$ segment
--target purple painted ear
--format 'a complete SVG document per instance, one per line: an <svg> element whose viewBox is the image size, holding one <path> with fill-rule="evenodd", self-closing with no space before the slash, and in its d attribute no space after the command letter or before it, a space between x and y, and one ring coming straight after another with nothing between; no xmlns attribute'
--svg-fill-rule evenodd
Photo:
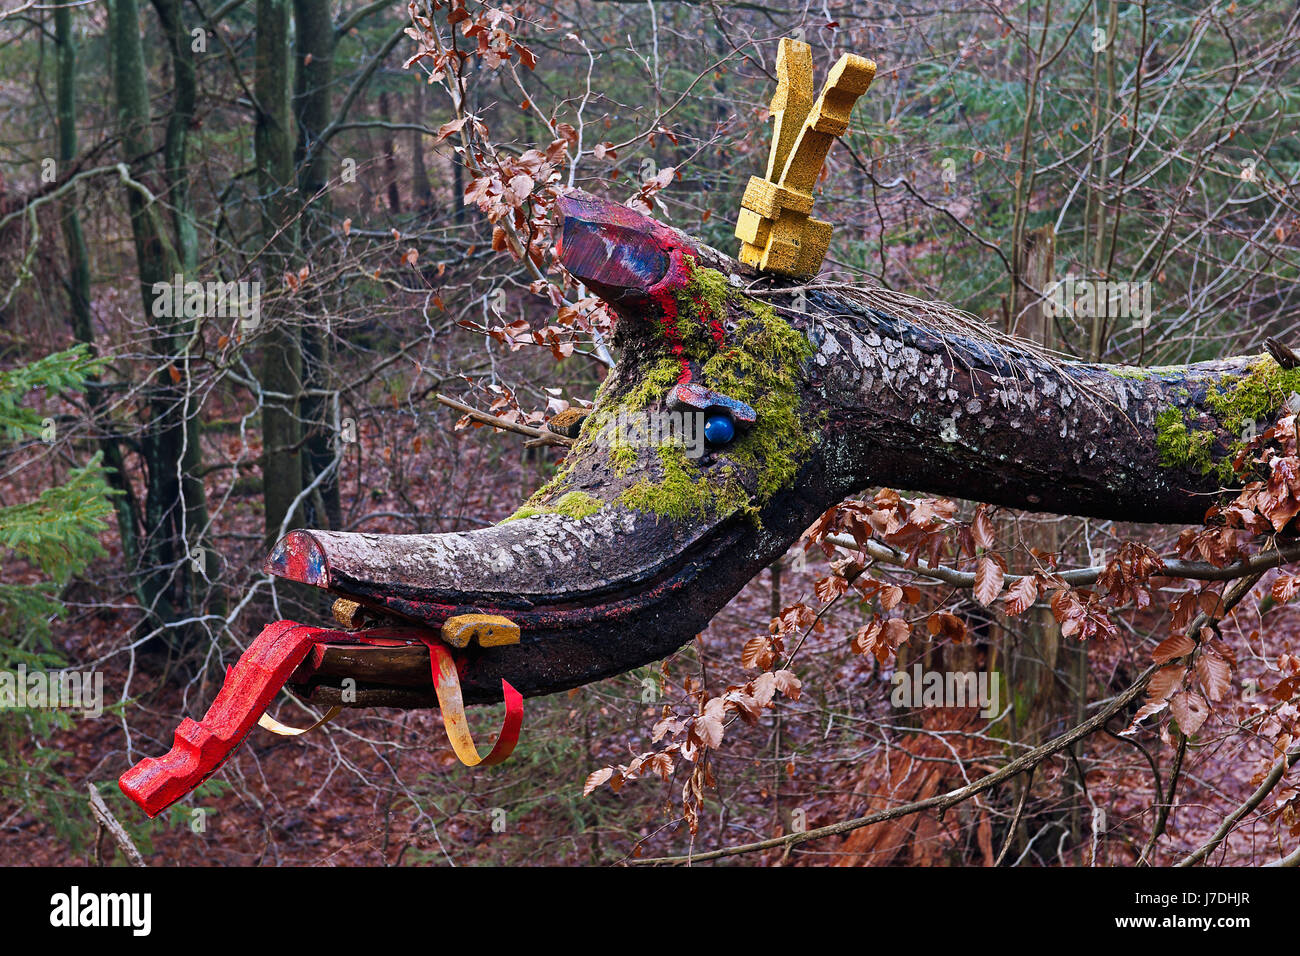
<svg viewBox="0 0 1300 956"><path fill-rule="evenodd" d="M679 234L650 218L621 205L575 192L560 197L557 201L559 224L557 247L564 269L612 305L629 294L643 294L663 279L670 269L672 250L695 252Z"/></svg>

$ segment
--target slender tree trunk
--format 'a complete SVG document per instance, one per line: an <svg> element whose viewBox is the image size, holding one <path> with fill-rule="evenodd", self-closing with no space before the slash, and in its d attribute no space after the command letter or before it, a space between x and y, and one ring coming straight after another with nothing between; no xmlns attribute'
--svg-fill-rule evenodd
<svg viewBox="0 0 1300 956"><path fill-rule="evenodd" d="M182 0L152 0L169 48L173 82L173 99L165 134L163 155L167 189L167 200L172 212L174 238L183 273L191 277L197 269L198 250L197 231L191 193L188 160L189 131L194 121L197 88L195 58L190 35L184 24Z"/></svg>
<svg viewBox="0 0 1300 956"><path fill-rule="evenodd" d="M413 204L418 210L427 211L431 209L433 201L433 193L427 170L424 140L425 134L419 130L413 130L411 134L412 162L412 172L411 191ZM415 85L410 122L414 125L426 123L427 118L425 111L425 82L421 73Z"/></svg>
<svg viewBox="0 0 1300 956"><path fill-rule="evenodd" d="M185 587L185 576L176 574L190 558L182 525L185 503L181 479L186 444L185 391L181 384L187 335L184 318L155 317L155 285L169 285L181 271L181 262L164 227L157 203L144 195L139 187L126 187L144 314L155 318L153 345L157 365L147 385L149 416L142 435L141 446L147 474L144 525L148 536L144 550L145 569L142 590L148 609L164 622L186 614L189 597ZM139 10L136 0L109 0L110 27L118 126L123 152L134 178L155 196L161 192L151 159L154 150L147 79L139 26Z"/></svg>
<svg viewBox="0 0 1300 956"><path fill-rule="evenodd" d="M316 150L310 163L305 160L316 138L329 126L332 116L331 92L335 37L328 0L294 0L298 62L302 65L295 80L295 109L298 125L297 156L299 198L302 204L303 244L307 260L319 263L331 233L328 159L324 150ZM305 293L303 305L306 312L300 333L303 357L303 376L310 390L327 390L331 384L327 310L315 284ZM310 482L330 467L335 458L336 438L332 404L320 395L305 395L300 412L307 431L304 480ZM319 495L314 495L306 510L314 514L319 500L321 513L312 522L338 529L342 520L337 471L319 484Z"/></svg>
<svg viewBox="0 0 1300 956"><path fill-rule="evenodd" d="M400 175L396 155L396 139L391 130L384 129L383 146L385 160L386 194L390 213L399 214L403 211L400 190ZM380 92L379 103L380 115L385 123L393 123L393 116L390 107L390 94L386 91Z"/></svg>
<svg viewBox="0 0 1300 956"><path fill-rule="evenodd" d="M263 275L278 283L296 267L299 228L294 163L295 139L290 105L293 71L289 40L289 0L257 0L255 92L258 103L255 136L257 178L262 210L262 234L265 245ZM267 394L263 399L264 485L265 527L268 539L276 537L303 488L302 429L299 396L303 383L303 365L299 336L286 294L273 297L263 348L260 383ZM294 514L294 521L300 520L301 511Z"/></svg>
<svg viewBox="0 0 1300 956"><path fill-rule="evenodd" d="M92 414L107 431L99 441L111 486L120 493L113 498L124 561L135 583L140 567L137 502L124 467L121 445L111 431L105 415L107 400L98 377L94 376L87 382L87 398ZM65 3L56 7L54 16L58 54L57 107L58 165L65 167L75 159L77 151L76 106L76 72L77 54L73 30L73 6ZM73 331L76 338L97 353L90 301L91 289L89 254L75 200L73 196L61 205L61 225L69 261L68 285Z"/></svg>
<svg viewBox="0 0 1300 956"><path fill-rule="evenodd" d="M185 28L182 0L152 0L169 47L173 79L173 98L165 134L163 157L168 200L172 213L173 238L183 274L188 278L197 278L199 252L196 221L191 194L191 172L188 161L189 132L194 122L197 82L191 34ZM184 411L185 419L182 490L186 509L187 554L200 554L200 566L212 570L207 558L211 550L203 540L208 527L206 493L202 478L203 462L198 408L187 406ZM191 572L191 586L197 605L208 592L205 574ZM185 566L193 569L195 561Z"/></svg>
<svg viewBox="0 0 1300 956"><path fill-rule="evenodd" d="M1060 628L1046 605L1033 608L1006 628L999 628L1011 641L1006 659L1015 731L1019 740L1041 740L1069 711L1069 696L1056 674L1061 654ZM1036 295L1022 288L1013 296L1015 333L1026 340L1052 349L1060 345L1054 319L1042 309ZM1034 289L1044 290L1051 280L1054 268L1054 229L1049 225L1028 233L1020 260L1024 265L1024 279ZM1023 545L1044 553L1055 553L1060 549L1061 535L1058 520L1051 518L1031 518L1021 527ZM1019 573L1031 573L1039 568L1037 561L1027 553L1012 571Z"/></svg>

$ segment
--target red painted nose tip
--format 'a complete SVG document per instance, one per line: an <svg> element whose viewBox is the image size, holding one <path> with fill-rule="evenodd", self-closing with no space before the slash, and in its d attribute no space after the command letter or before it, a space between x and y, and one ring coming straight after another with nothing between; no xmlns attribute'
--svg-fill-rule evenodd
<svg viewBox="0 0 1300 956"><path fill-rule="evenodd" d="M605 298L615 298L627 291L644 292L663 279L669 269L671 251L684 245L678 235L650 218L621 205L581 194L569 194L558 198L559 228L557 246L561 261L567 271Z"/></svg>

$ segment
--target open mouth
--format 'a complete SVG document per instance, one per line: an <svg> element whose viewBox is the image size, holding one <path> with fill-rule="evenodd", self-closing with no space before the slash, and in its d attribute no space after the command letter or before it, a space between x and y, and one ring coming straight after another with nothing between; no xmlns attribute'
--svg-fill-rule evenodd
<svg viewBox="0 0 1300 956"><path fill-rule="evenodd" d="M621 509L578 519L543 514L468 533L431 535L375 535L295 530L278 543L264 564L265 571L354 601L388 627L383 636L394 639L403 625L437 633L449 619L474 614L505 617L520 629L517 644L487 647L468 645L457 655L466 703L499 702L504 679L528 697L557 692L626 670L628 656L638 642L645 646L643 664L662 656L663 633L695 625L688 598L715 558L736 541L740 526L728 533L727 521L705 528L661 521ZM304 700L321 706L437 706L430 680L427 649L414 638L401 646L325 643L289 677L286 687Z"/></svg>
<svg viewBox="0 0 1300 956"><path fill-rule="evenodd" d="M755 544L753 518L735 505L681 518L627 505L620 496L644 476L613 468L600 442L580 443L565 457L572 493L597 506L579 515L550 509L465 533L398 535L296 530L278 542L263 564L264 572L326 591L356 610L340 627L323 628L287 621L270 625L237 663L204 720L181 723L172 752L137 763L121 780L122 790L154 816L210 775L258 722L277 732L295 733L261 715L281 688L318 707L440 707L453 746L466 764L489 763L508 753L519 727L520 699L563 691L661 659L695 636L722 606L802 530L801 509L774 509L766 533ZM558 247L564 267L628 319L658 318L692 248L680 234L624 207L578 195L561 198ZM465 726L463 704L493 703L507 700L506 724L488 757L479 756ZM448 631L467 622L498 629L458 640ZM640 373L634 361L618 372L633 379ZM674 371L679 358L659 354ZM637 325L644 337L654 321Z"/></svg>

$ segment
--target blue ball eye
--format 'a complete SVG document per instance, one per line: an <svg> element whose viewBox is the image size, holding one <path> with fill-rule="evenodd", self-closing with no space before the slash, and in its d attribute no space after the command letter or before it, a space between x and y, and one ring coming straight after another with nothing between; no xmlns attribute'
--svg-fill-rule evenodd
<svg viewBox="0 0 1300 956"><path fill-rule="evenodd" d="M729 415L715 413L710 415L705 422L704 434L706 442L711 445L723 445L731 441L735 434L735 426Z"/></svg>

